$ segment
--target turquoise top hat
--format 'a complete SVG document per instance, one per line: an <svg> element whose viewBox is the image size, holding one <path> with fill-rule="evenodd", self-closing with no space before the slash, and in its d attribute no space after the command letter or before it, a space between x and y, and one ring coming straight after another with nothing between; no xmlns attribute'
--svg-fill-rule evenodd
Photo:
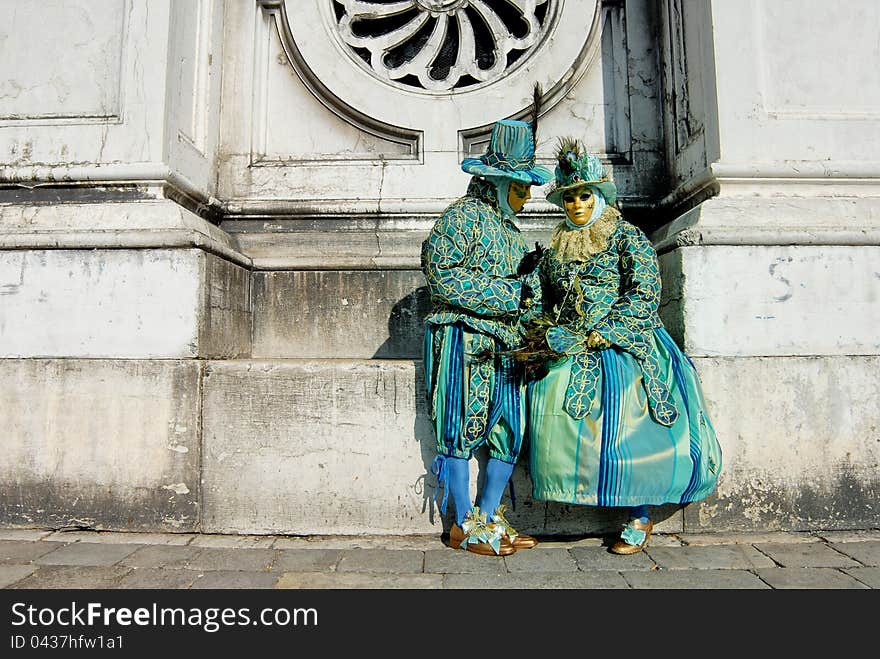
<svg viewBox="0 0 880 659"><path fill-rule="evenodd" d="M535 163L535 150L534 139L531 125L525 122L505 119L496 122L493 126L489 145L486 153L478 158L465 158L461 164L462 170L473 175L493 177L505 177L522 183L544 185L554 177L549 170Z"/></svg>
<svg viewBox="0 0 880 659"><path fill-rule="evenodd" d="M559 141L554 185L546 196L547 201L559 207L564 208L562 199L564 192L585 186L596 188L605 198L608 205L615 205L617 192L615 183L608 177L604 166L598 156L586 153L582 143L571 138L564 138Z"/></svg>

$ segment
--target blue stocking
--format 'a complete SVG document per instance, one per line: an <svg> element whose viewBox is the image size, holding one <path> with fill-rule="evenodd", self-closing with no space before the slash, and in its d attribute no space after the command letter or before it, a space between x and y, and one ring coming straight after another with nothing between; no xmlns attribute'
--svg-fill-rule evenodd
<svg viewBox="0 0 880 659"><path fill-rule="evenodd" d="M500 504L504 490L512 474L514 465L491 457L487 462L485 479L483 489L480 498L479 509L483 512L490 518Z"/></svg>
<svg viewBox="0 0 880 659"><path fill-rule="evenodd" d="M645 505L631 507L629 515L630 519L637 519L644 524L648 522L649 518L649 506Z"/></svg>
<svg viewBox="0 0 880 659"><path fill-rule="evenodd" d="M461 526L467 514L472 508L470 496L469 477L469 462L467 459L451 457L446 457L446 468L448 471L448 482L447 487L452 496L455 513L455 520L457 525Z"/></svg>

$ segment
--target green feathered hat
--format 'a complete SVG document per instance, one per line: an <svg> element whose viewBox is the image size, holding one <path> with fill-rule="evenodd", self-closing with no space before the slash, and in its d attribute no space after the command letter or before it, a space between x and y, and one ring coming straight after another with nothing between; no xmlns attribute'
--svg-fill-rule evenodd
<svg viewBox="0 0 880 659"><path fill-rule="evenodd" d="M557 153L557 165L555 169L555 180L553 186L546 196L547 201L559 207L564 208L562 199L564 192L585 186L596 187L605 198L607 204L611 206L615 204L617 196L616 184L608 176L604 166L598 156L586 153L584 145L578 140L568 137L559 139Z"/></svg>

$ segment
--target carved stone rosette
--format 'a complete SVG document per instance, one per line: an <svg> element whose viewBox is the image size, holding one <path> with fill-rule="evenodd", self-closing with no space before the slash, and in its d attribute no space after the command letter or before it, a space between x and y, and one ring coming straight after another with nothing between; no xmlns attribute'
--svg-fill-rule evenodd
<svg viewBox="0 0 880 659"><path fill-rule="evenodd" d="M497 80L526 60L548 33L556 16L558 0L393 0L387 1L329 0L334 4L339 35L356 61L382 80L414 90L441 92L470 88Z"/></svg>

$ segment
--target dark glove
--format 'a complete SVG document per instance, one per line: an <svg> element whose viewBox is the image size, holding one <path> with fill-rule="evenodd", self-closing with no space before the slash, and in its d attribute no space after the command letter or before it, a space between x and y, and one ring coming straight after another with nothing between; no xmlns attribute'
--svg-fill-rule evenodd
<svg viewBox="0 0 880 659"><path fill-rule="evenodd" d="M521 289L520 308L524 308L527 309L532 306L535 297L535 293L531 286L524 282L521 285Z"/></svg>
<svg viewBox="0 0 880 659"><path fill-rule="evenodd" d="M537 267L543 255L545 249L539 242L535 242L535 250L526 253L520 263L517 269L517 276L522 276L532 273Z"/></svg>

